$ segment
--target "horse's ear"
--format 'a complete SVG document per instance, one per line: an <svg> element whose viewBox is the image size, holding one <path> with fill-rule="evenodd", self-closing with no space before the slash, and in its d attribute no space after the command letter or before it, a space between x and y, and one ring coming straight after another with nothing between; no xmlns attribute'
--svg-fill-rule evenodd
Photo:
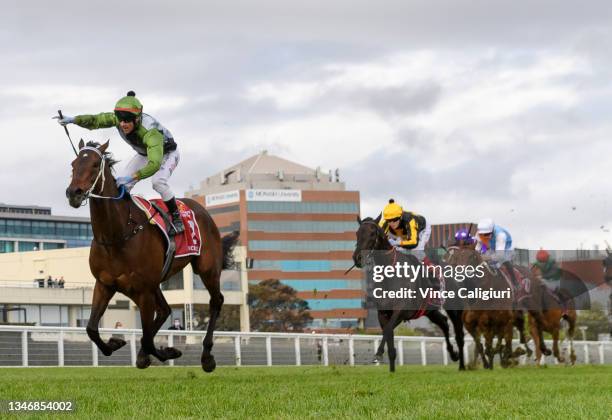
<svg viewBox="0 0 612 420"><path fill-rule="evenodd" d="M105 153L109 145L109 141L111 140L107 140L107 142L101 145L98 149L101 153Z"/></svg>
<svg viewBox="0 0 612 420"><path fill-rule="evenodd" d="M79 150L83 148L85 145L83 139L80 139L80 141L78 145L79 149Z"/></svg>
<svg viewBox="0 0 612 420"><path fill-rule="evenodd" d="M357 222L360 226L362 222L359 216L357 216L356 219Z"/></svg>

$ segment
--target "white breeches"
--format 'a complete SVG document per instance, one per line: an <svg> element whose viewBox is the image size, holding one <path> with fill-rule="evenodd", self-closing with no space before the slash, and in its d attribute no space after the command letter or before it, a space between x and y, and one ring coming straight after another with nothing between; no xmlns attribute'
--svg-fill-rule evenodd
<svg viewBox="0 0 612 420"><path fill-rule="evenodd" d="M168 183L170 177L180 161L180 156L178 149L164 155L160 168L151 178L153 189L160 194L162 199L166 202L175 196ZM139 154L136 154L129 162L123 171L120 176L130 176L145 166L148 161L147 157ZM126 185L127 190L130 191L138 181L135 181Z"/></svg>

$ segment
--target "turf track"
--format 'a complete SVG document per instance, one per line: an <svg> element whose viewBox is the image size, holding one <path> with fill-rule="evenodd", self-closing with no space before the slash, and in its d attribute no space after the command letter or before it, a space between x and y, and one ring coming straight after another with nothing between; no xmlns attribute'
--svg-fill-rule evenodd
<svg viewBox="0 0 612 420"><path fill-rule="evenodd" d="M266 367L219 368L212 374L206 374L196 368L153 367L143 371L132 368L0 368L0 400L73 400L77 407L76 415L69 418L176 418L181 417L204 418L321 418L474 418L612 418L612 366L551 367L545 368L525 367L506 370L457 372L454 367L425 367L403 366L392 376L386 366L334 367ZM66 418L66 413L52 417Z"/></svg>

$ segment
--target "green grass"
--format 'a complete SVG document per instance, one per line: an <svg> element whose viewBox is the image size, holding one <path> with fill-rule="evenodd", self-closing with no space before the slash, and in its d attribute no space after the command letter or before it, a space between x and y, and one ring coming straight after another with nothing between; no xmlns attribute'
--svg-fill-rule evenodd
<svg viewBox="0 0 612 420"><path fill-rule="evenodd" d="M546 368L524 367L505 370L459 372L453 367L427 367L403 366L394 374L389 374L387 366L333 367L266 367L218 368L212 375L195 368L152 367L143 371L132 368L32 368L0 369L0 400L73 400L77 406L76 417L91 418L127 417L136 418L301 418L305 417L364 418L545 418L612 418L612 366L550 367ZM65 413L55 417L66 418Z"/></svg>

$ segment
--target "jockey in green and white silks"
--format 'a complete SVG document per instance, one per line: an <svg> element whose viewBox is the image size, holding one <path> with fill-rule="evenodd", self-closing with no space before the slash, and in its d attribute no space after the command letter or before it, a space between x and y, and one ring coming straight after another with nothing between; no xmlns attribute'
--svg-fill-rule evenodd
<svg viewBox="0 0 612 420"><path fill-rule="evenodd" d="M64 116L63 118L56 117L63 126L72 123L89 130L116 127L120 135L134 150L136 154L129 162L124 170L117 179L117 186L124 186L129 192L138 181L151 177L153 189L159 193L169 210L176 233L184 232L184 227L176 204L175 195L167 182L178 164L180 157L176 144L171 133L164 126L151 116L142 112L143 106L131 90L127 95L119 100L116 104L113 112L105 112L94 115L79 115L75 117Z"/></svg>

